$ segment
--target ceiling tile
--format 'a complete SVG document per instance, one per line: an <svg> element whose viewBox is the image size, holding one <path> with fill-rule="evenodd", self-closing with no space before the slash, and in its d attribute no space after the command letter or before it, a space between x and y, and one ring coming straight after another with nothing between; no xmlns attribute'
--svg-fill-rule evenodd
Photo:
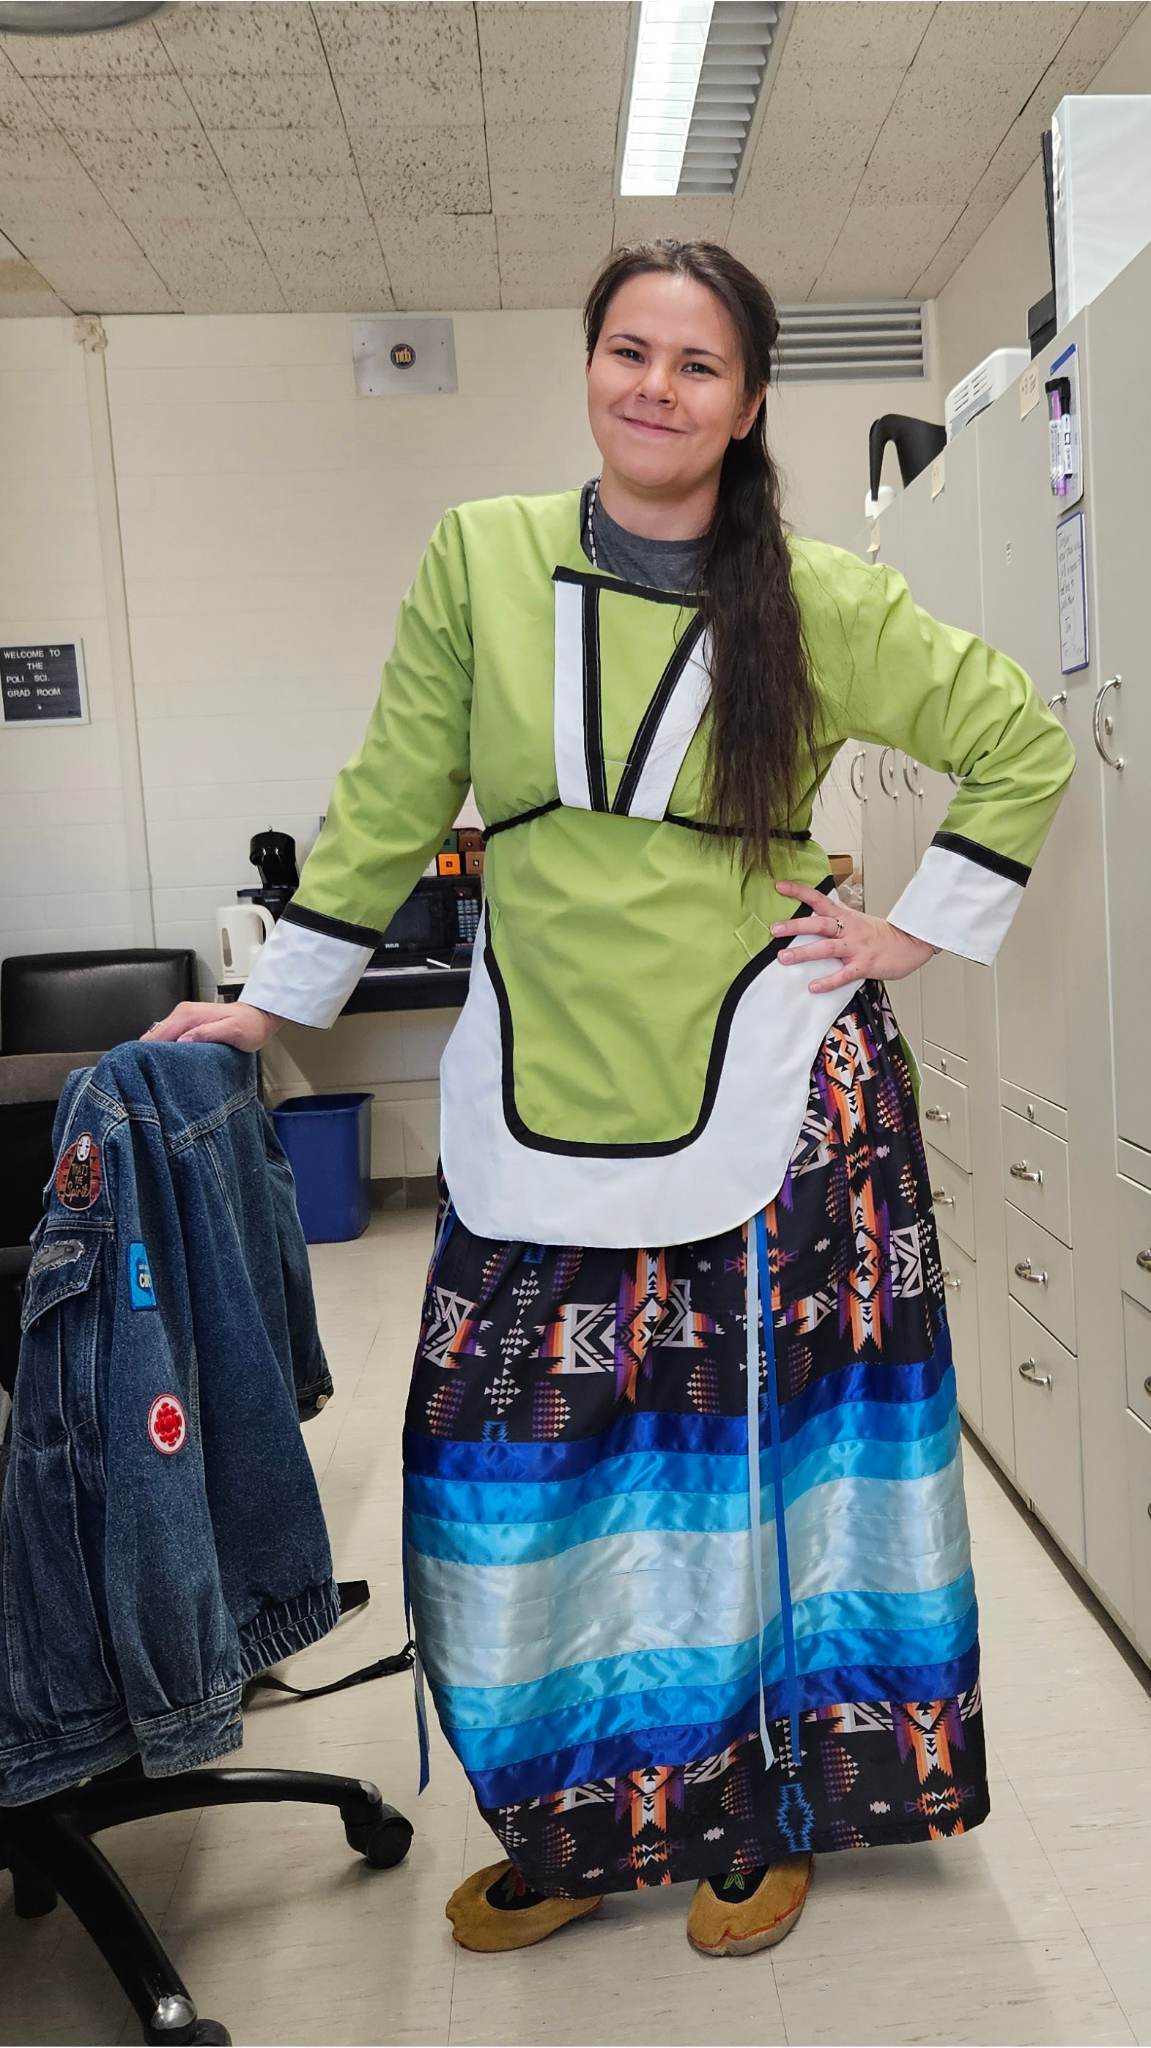
<svg viewBox="0 0 1151 2048"><path fill-rule="evenodd" d="M35 98L46 116L66 134L77 129L112 135L138 129L155 130L199 126L198 117L180 81L172 75L158 75L135 78L38 78L34 84Z"/></svg>
<svg viewBox="0 0 1151 2048"><path fill-rule="evenodd" d="M916 64L947 68L955 78L968 69L997 69L1002 76L1027 77L1030 90L1062 41L1070 33L1082 9L1082 0L991 0L948 0L935 9L915 59Z"/></svg>
<svg viewBox="0 0 1151 2048"><path fill-rule="evenodd" d="M36 127L44 125L46 117L38 99L8 58L0 52L0 121Z"/></svg>
<svg viewBox="0 0 1151 2048"><path fill-rule="evenodd" d="M262 233L265 223L282 229L296 222L312 231L316 222L327 220L342 220L367 232L371 232L371 217L358 179L354 175L332 179L283 176L278 178L238 179L231 181L231 189L242 212Z"/></svg>
<svg viewBox="0 0 1151 2048"><path fill-rule="evenodd" d="M210 130L313 127L340 122L340 109L332 79L325 69L324 73L214 74L184 74L181 81L204 127Z"/></svg>
<svg viewBox="0 0 1151 2048"><path fill-rule="evenodd" d="M388 311L394 304L379 240L367 215L355 223L341 216L312 221L261 225L260 238L289 310L309 311L332 310Z"/></svg>
<svg viewBox="0 0 1151 2048"><path fill-rule="evenodd" d="M833 246L839 227L821 220L818 233L813 234L810 215L796 217L779 210L757 222L736 213L727 239L727 249L761 279L778 303L800 302L808 297ZM846 217L846 204L841 218Z"/></svg>
<svg viewBox="0 0 1151 2048"><path fill-rule="evenodd" d="M823 64L854 65L859 72L896 65L904 70L911 62L937 10L934 0L918 0L918 4L901 4L901 0L837 0L837 4L797 5L782 53L780 66L797 63L804 69L817 70Z"/></svg>
<svg viewBox="0 0 1151 2048"><path fill-rule="evenodd" d="M484 213L491 211L484 129L479 126L453 124L449 126L351 128L349 133L356 164L372 214Z"/></svg>
<svg viewBox="0 0 1151 2048"><path fill-rule="evenodd" d="M252 230L242 219L235 227L220 225L209 238L197 231L179 232L177 223L166 219L154 233L138 228L139 240L177 303L184 312L247 312L284 310L283 294Z"/></svg>
<svg viewBox="0 0 1151 2048"><path fill-rule="evenodd" d="M915 281L956 222L963 205L960 200L947 205L910 201L880 205L854 204L843 229L816 282L815 296L822 300L908 296Z"/></svg>
<svg viewBox="0 0 1151 2048"><path fill-rule="evenodd" d="M769 198L783 184L808 189L809 198L828 192L836 205L846 179L853 190L865 168L905 74L900 66L876 66L866 73L867 91L861 91L861 74L853 67L827 63L818 69L793 70L785 82L781 77L767 104L748 171L738 197L737 208ZM783 54L785 61L792 46L790 37Z"/></svg>
<svg viewBox="0 0 1151 2048"><path fill-rule="evenodd" d="M167 189L182 183L194 182L225 188L226 182L212 146L199 128L126 131L112 134L86 130L74 136L75 154L111 197L120 188L147 190L161 206Z"/></svg>
<svg viewBox="0 0 1151 2048"><path fill-rule="evenodd" d="M151 19L110 32L57 36L0 34L0 48L21 75L29 79L41 76L137 76L171 71L171 64Z"/></svg>
<svg viewBox="0 0 1151 2048"><path fill-rule="evenodd" d="M354 176L355 168L347 136L338 118L332 125L318 128L226 130L211 135L212 146L230 180L288 177L325 179Z"/></svg>
<svg viewBox="0 0 1151 2048"><path fill-rule="evenodd" d="M0 233L0 317L36 317L66 314L71 309L57 295L38 270Z"/></svg>
<svg viewBox="0 0 1151 2048"><path fill-rule="evenodd" d="M54 287L73 309L79 312L118 313L171 313L180 309L151 265L140 253L122 258L97 256L85 251L70 255L62 253L45 260Z"/></svg>
<svg viewBox="0 0 1151 2048"><path fill-rule="evenodd" d="M964 201L989 163L1015 116L1020 97L1012 82L981 71L966 73L962 80L950 81L935 73L921 80L913 93L905 89L896 100L861 180L858 194L861 203L876 204L917 198L944 205L952 198Z"/></svg>
<svg viewBox="0 0 1151 2048"><path fill-rule="evenodd" d="M416 4L329 4L324 0L312 9L347 115L358 122L420 124L451 120L480 124L484 117L475 16L471 5L438 4L438 0L416 0Z"/></svg>
<svg viewBox="0 0 1151 2048"><path fill-rule="evenodd" d="M3 201L4 185L9 177L24 179L57 179L70 177L81 171L76 154L59 131L50 127L32 131L0 121L0 180L0 207Z"/></svg>
<svg viewBox="0 0 1151 2048"><path fill-rule="evenodd" d="M72 214L45 215L24 222L16 238L23 253L46 271L58 259L83 256L94 261L114 260L128 262L142 259L142 251L128 229L101 200L101 212L97 217L93 207L85 208L86 218L78 219Z"/></svg>
<svg viewBox="0 0 1151 2048"><path fill-rule="evenodd" d="M102 193L75 161L68 176L57 178L22 178L6 175L0 183L0 226L23 247L37 232L56 233L64 229L96 236L122 229L122 224Z"/></svg>
<svg viewBox="0 0 1151 2048"><path fill-rule="evenodd" d="M501 305L495 222L493 215L455 216L439 214L416 219L376 216L376 220L397 309L409 311L496 310Z"/></svg>
<svg viewBox="0 0 1151 2048"><path fill-rule="evenodd" d="M492 205L495 212L561 210L567 205L611 205L614 198L615 116L612 112L566 121L525 119L508 124L488 120L487 146Z"/></svg>
<svg viewBox="0 0 1151 2048"><path fill-rule="evenodd" d="M995 218L999 210L998 202L982 203L973 200L968 203L963 212L930 261L911 287L911 296L924 299L937 296Z"/></svg>
<svg viewBox="0 0 1151 2048"><path fill-rule="evenodd" d="M204 0L168 7L156 20L157 35L173 65L182 74L325 72L326 63L310 8L303 4L277 4L277 0L262 0L262 4L247 4L247 0L226 0L226 4L204 4Z"/></svg>
<svg viewBox="0 0 1151 2048"><path fill-rule="evenodd" d="M614 240L619 243L666 237L682 240L699 239L725 246L733 215L733 200L720 196L685 196L668 198L617 197L614 202Z"/></svg>
<svg viewBox="0 0 1151 2048"><path fill-rule="evenodd" d="M517 212L496 216L502 306L506 308L581 306L598 272L612 248L612 208L603 208L532 215Z"/></svg>
<svg viewBox="0 0 1151 2048"><path fill-rule="evenodd" d="M610 0L479 0L477 11L483 67L484 107L488 121L510 126L530 112L532 119L566 119L577 113L603 111L619 116L625 90L630 8Z"/></svg>

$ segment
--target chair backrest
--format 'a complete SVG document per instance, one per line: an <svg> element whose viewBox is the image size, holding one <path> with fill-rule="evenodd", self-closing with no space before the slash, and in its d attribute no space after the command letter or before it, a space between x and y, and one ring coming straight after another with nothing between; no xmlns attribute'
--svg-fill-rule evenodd
<svg viewBox="0 0 1151 2048"><path fill-rule="evenodd" d="M5 1054L102 1050L138 1036L181 1001L194 999L197 993L195 955L191 949L127 949L9 956L0 967L0 1049Z"/></svg>

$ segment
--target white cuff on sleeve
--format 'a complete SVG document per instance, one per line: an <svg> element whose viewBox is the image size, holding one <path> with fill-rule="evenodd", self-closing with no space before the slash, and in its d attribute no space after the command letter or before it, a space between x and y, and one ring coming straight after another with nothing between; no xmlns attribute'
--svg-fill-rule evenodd
<svg viewBox="0 0 1151 2048"><path fill-rule="evenodd" d="M951 833L946 844L938 840L928 847L909 885L886 915L888 923L930 944L987 966L992 963L1020 902L1029 870L1024 865Z"/></svg>
<svg viewBox="0 0 1151 2048"><path fill-rule="evenodd" d="M373 948L290 921L285 913L266 942L256 966L241 991L240 1000L287 1019L324 1029L335 1020L371 960Z"/></svg>

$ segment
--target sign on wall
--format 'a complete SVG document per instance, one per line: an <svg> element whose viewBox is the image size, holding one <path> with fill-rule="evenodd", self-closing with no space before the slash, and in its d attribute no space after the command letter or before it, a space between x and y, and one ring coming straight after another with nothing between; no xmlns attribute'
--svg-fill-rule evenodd
<svg viewBox="0 0 1151 2048"><path fill-rule="evenodd" d="M0 713L6 725L37 725L88 721L82 643L0 645Z"/></svg>

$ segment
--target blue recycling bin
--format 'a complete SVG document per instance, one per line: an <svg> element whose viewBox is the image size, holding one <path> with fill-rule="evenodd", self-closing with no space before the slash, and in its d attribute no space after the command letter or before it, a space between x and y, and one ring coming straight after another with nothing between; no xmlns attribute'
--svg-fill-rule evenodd
<svg viewBox="0 0 1151 2048"><path fill-rule="evenodd" d="M346 1241L360 1237L368 1226L371 1203L370 1159L372 1094L365 1092L304 1096L287 1100L272 1112L276 1133L294 1172L298 1211L307 1243Z"/></svg>

